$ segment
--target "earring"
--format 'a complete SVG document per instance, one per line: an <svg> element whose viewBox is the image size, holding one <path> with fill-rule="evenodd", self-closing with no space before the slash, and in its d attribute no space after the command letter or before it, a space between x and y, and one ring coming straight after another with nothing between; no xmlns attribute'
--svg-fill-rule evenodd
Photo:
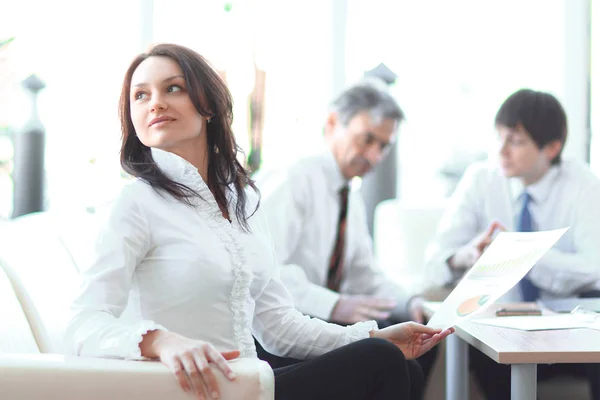
<svg viewBox="0 0 600 400"><path fill-rule="evenodd" d="M207 123L211 123L212 117L210 117L207 119Z"/></svg>
<svg viewBox="0 0 600 400"><path fill-rule="evenodd" d="M215 145L213 149L214 153L219 154L219 148Z"/></svg>

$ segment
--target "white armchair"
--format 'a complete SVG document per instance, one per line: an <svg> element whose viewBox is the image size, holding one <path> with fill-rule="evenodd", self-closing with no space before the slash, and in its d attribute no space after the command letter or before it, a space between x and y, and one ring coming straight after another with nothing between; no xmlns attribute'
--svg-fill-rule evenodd
<svg viewBox="0 0 600 400"><path fill-rule="evenodd" d="M30 399L34 398L91 400L96 399L188 399L193 398L181 390L169 370L159 362L145 362L64 356L63 335L67 321L69 305L77 285L78 263L85 259L88 240L95 220L83 211L80 215L71 214L68 218L50 213L38 213L0 224L0 398L13 399ZM237 377L233 383L223 378L219 383L223 400L244 399L274 399L274 375L268 364L256 359L241 359L230 362Z"/></svg>

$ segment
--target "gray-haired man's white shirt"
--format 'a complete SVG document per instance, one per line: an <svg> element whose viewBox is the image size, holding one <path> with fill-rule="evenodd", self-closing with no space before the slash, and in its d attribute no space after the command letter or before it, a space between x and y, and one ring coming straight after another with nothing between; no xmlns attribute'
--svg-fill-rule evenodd
<svg viewBox="0 0 600 400"><path fill-rule="evenodd" d="M340 208L339 191L347 183L331 153L327 152L302 159L285 168L263 171L255 177L261 192L261 208L267 216L274 241L278 260L281 265L281 277L294 299L297 309L305 314L328 320L340 294L326 287L330 257L336 236ZM378 295L397 299L400 308L405 307L411 295L407 291L391 281L376 265L372 248L372 241L369 234L364 203L358 191L351 191L348 208L343 276L340 292L346 294Z"/></svg>

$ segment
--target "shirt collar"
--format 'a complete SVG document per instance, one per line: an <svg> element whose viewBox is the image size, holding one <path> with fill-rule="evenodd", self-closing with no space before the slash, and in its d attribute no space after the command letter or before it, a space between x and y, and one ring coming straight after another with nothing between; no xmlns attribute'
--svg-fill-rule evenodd
<svg viewBox="0 0 600 400"><path fill-rule="evenodd" d="M161 171L171 180L184 185L199 195L203 202L213 209L214 215L221 219L221 211L212 193L195 166L183 158L171 152L155 148L151 148L152 158ZM229 185L228 190L226 194L230 216L235 215L235 209L237 201L237 193L233 185ZM197 202L198 198L195 198L191 201ZM252 207L251 202L249 202L249 207Z"/></svg>
<svg viewBox="0 0 600 400"><path fill-rule="evenodd" d="M202 195L209 191L208 187L203 180L196 167L186 160L174 153L155 148L151 148L152 158L161 171L170 179L175 182L183 184L193 190Z"/></svg>
<svg viewBox="0 0 600 400"><path fill-rule="evenodd" d="M553 165L540 180L526 187L523 184L519 178L510 178L509 182L511 191L511 198L513 203L517 203L521 198L524 192L527 191L532 198L533 202L542 203L547 199L552 187L553 183L556 179L560 170L560 165Z"/></svg>
<svg viewBox="0 0 600 400"><path fill-rule="evenodd" d="M328 185L332 191L337 193L341 189L345 186L349 186L349 181L344 177L334 156L330 151L323 154L323 171L327 181Z"/></svg>

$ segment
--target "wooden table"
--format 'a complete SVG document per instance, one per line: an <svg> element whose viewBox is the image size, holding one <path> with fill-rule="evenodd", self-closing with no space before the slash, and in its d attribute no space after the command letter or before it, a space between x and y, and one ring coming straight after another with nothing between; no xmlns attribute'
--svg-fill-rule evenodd
<svg viewBox="0 0 600 400"><path fill-rule="evenodd" d="M468 385L468 345L474 346L498 363L511 365L511 400L535 400L537 393L537 364L562 363L600 363L600 331L589 329L575 329L536 331L528 331L490 326L468 321L455 327L457 332L446 339L446 400L467 400L469 396ZM440 303L430 302L425 304L426 314L430 316L436 311ZM497 307L492 305L488 310L474 317L474 319L493 316ZM531 307L536 306L530 302Z"/></svg>

